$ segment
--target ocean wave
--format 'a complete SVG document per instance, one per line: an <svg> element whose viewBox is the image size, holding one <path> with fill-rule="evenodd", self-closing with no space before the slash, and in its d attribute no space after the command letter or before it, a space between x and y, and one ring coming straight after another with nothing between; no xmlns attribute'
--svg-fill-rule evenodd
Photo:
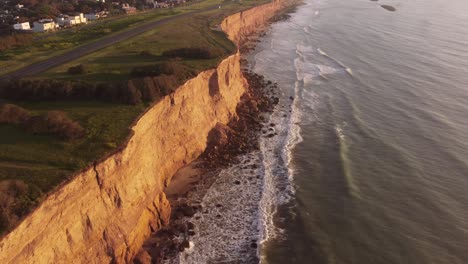
<svg viewBox="0 0 468 264"><path fill-rule="evenodd" d="M320 48L317 48L317 52L321 55L328 58L340 66L351 76L353 75L352 69L347 66L343 63L337 59L329 55L324 51Z"/></svg>
<svg viewBox="0 0 468 264"><path fill-rule="evenodd" d="M351 162L348 157L348 151L349 153L348 144L344 133L343 126L337 125L336 124L335 129L336 136L338 140L340 149L340 157L342 165L343 171L343 175L345 182L345 186L348 193L351 197L360 198L360 191L358 186L355 182L354 176L353 175L351 166Z"/></svg>

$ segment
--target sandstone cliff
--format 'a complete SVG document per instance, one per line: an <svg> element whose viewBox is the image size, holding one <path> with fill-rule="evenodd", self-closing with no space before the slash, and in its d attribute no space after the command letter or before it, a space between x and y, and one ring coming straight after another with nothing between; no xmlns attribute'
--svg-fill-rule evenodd
<svg viewBox="0 0 468 264"><path fill-rule="evenodd" d="M107 158L93 167L77 175L68 183L52 194L14 230L0 241L0 263L127 263L131 261L152 230L156 230L169 221L170 207L163 190L170 178L179 168L197 158L206 149L208 132L219 123L226 124L236 116L235 111L247 84L240 69L240 54L235 54L223 60L217 68L203 72L189 81L146 112L132 127L133 133L126 146L119 152ZM250 34L282 7L281 1L276 1L229 17L222 23L222 27L231 39L238 44L243 36Z"/></svg>
<svg viewBox="0 0 468 264"><path fill-rule="evenodd" d="M221 27L231 40L239 46L240 46L245 39L252 34L263 30L271 18L275 16L278 12L284 8L300 2L300 0L275 0L271 2L242 12L240 12L229 16L222 21Z"/></svg>

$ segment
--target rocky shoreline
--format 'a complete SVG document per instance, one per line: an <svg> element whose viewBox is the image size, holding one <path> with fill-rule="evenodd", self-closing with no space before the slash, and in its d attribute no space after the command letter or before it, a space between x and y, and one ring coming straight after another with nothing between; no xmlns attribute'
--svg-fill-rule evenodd
<svg viewBox="0 0 468 264"><path fill-rule="evenodd" d="M272 112L279 99L275 95L277 85L244 68L243 73L249 85L247 90L236 109L238 117L227 125L218 124L208 135L208 147L199 159L186 166L196 170L198 178L195 182L190 182L186 192L169 196L172 212L169 224L151 235L135 259L135 263L163 263L172 259L179 253L190 247L189 239L195 234L195 226L191 219L197 212L210 213L202 206L200 201L188 198L189 194L194 197L193 192L197 192L197 196L202 196L215 180L221 170L233 164L241 162L239 156L259 149L259 136L271 137L275 135L272 129L264 129L268 114ZM250 245L254 254L257 248L257 240L252 240ZM232 179L232 185L240 185L240 180ZM250 168L257 169L258 165L252 164ZM215 207L222 207L222 204L216 204ZM272 128L275 124L269 124Z"/></svg>

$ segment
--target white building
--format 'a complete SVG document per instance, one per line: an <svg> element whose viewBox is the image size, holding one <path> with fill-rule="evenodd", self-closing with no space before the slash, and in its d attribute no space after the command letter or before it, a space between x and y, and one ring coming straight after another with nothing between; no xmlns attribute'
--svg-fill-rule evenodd
<svg viewBox="0 0 468 264"><path fill-rule="evenodd" d="M169 8L170 6L168 3L162 2L161 3L155 2L154 4L154 8Z"/></svg>
<svg viewBox="0 0 468 264"><path fill-rule="evenodd" d="M82 14L84 13L79 13L79 14L71 16L67 15L59 15L57 18L57 24L60 26L69 26L76 25L84 23L87 23L87 18Z"/></svg>
<svg viewBox="0 0 468 264"><path fill-rule="evenodd" d="M13 25L13 28L16 30L31 30L29 22L25 22L23 23L18 23Z"/></svg>
<svg viewBox="0 0 468 264"><path fill-rule="evenodd" d="M54 30L59 26L51 19L41 19L41 20L33 22L33 29L31 29L35 32L42 32Z"/></svg>

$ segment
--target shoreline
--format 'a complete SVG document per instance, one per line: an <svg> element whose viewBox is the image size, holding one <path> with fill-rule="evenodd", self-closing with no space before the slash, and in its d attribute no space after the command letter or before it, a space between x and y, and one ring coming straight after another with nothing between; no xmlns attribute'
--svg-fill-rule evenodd
<svg viewBox="0 0 468 264"><path fill-rule="evenodd" d="M217 179L222 171L234 165L248 164L249 160L243 160L243 156L259 149L260 145L259 139L262 135L262 129L266 124L269 115L279 99L271 92L277 87L273 83L265 81L263 77L252 72L244 70L244 76L248 80L249 86L248 90L237 107L238 119L232 121L227 125L218 125L209 135L208 147L201 157L181 168L173 177L171 181L164 191L171 205L172 212L169 224L162 229L152 234L146 242L136 259L152 259L153 263L158 263L162 261L177 262L175 259L178 253L190 248L190 237L195 234L195 226L191 220L197 212L208 213L201 201ZM252 257L257 258L258 239L250 242ZM241 185L242 178L232 180L232 185ZM259 169L258 164L249 165L249 169ZM215 207L221 208L222 204L216 203ZM253 181L252 176L247 181ZM258 174L256 179L261 180ZM221 218L218 214L214 217Z"/></svg>
<svg viewBox="0 0 468 264"><path fill-rule="evenodd" d="M274 131L275 124L269 122L270 116L279 101L277 84L267 80L262 76L253 72L249 63L251 54L262 37L266 35L265 29L273 23L288 19L290 13L294 12L298 5L294 5L283 10L273 17L270 22L259 31L247 37L239 48L241 55L241 66L243 74L249 85L236 110L239 119L231 121L228 125L218 126L210 132L207 149L199 158L183 167L174 175L164 191L171 205L172 211L169 224L161 230L152 233L143 246L136 258L142 264L149 260L153 263L181 263L180 254L193 249L193 243L189 240L196 232L192 218L200 219L196 212L207 213L201 201L203 197L223 171L231 166L248 163L251 159L243 157L250 153L260 150L260 137L270 138L277 135ZM249 241L250 252L242 252L248 255L248 263L260 263L259 251L262 240L260 229L257 237ZM258 169L259 165L250 165L250 169ZM240 184L240 180L234 180L233 185ZM257 175L256 178L263 181L263 176ZM221 208L222 204L216 203L215 207ZM215 217L220 218L219 214Z"/></svg>

